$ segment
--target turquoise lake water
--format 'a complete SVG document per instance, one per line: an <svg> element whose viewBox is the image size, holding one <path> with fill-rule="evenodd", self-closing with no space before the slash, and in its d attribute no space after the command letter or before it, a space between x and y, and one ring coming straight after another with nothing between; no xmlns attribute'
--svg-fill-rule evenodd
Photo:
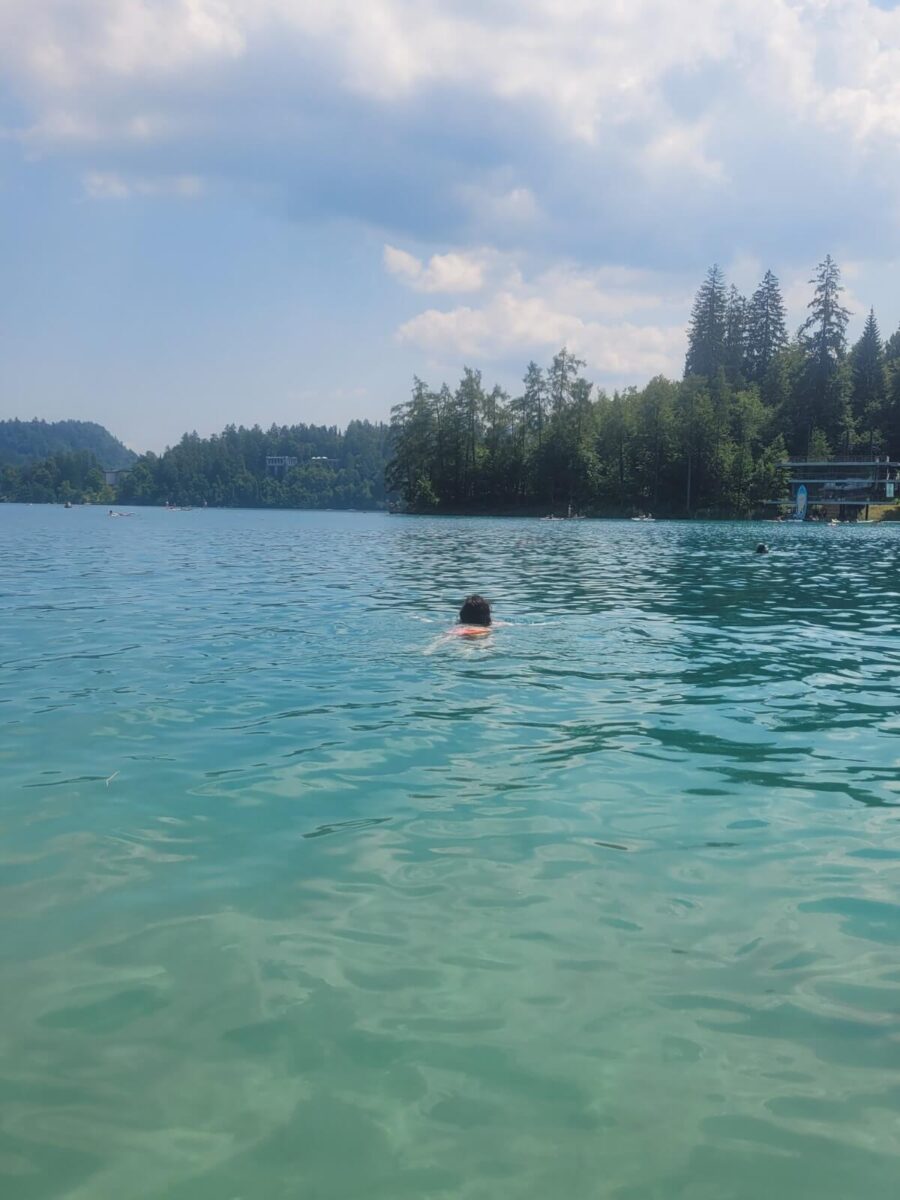
<svg viewBox="0 0 900 1200"><path fill-rule="evenodd" d="M349 514L145 510L111 521L103 510L5 506L0 511L0 1185L3 1200L760 1200L894 1200L900 1180L900 527L823 528L744 524L440 520ZM465 592L487 593L504 623L481 643L440 640Z"/></svg>

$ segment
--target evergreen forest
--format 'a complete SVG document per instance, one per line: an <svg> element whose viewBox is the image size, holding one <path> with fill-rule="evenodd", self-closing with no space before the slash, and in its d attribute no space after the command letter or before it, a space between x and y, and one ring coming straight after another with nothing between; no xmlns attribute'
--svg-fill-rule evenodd
<svg viewBox="0 0 900 1200"><path fill-rule="evenodd" d="M97 459L87 452L54 455L42 461L18 466L0 466L0 499L25 502L84 502L108 504L296 508L377 509L385 507L385 469L389 451L389 426L353 420L342 433L337 428L311 425L273 426L268 430L229 426L220 434L205 438L186 433L178 443L161 454L147 453L136 459L114 488L106 485ZM267 467L267 457L297 459L291 466Z"/></svg>
<svg viewBox="0 0 900 1200"><path fill-rule="evenodd" d="M229 427L208 438L189 433L162 454L135 456L102 427L88 422L0 421L0 500L302 508L381 509L396 501L405 511L442 513L582 513L589 515L749 516L762 513L765 501L783 497L787 485L778 465L787 458L885 454L900 461L900 329L884 340L872 310L857 341L850 346L840 271L830 255L814 271L805 322L790 336L779 281L769 270L749 298L727 283L718 265L710 268L692 304L682 379L653 378L646 386L607 393L585 378L585 362L563 347L546 367L529 362L518 396L484 384L481 371L466 367L456 389L415 380L409 400L394 407L390 424L353 421L344 429L313 425ZM104 482L103 468L127 467L114 488ZM289 460L279 465L266 464L271 456Z"/></svg>
<svg viewBox="0 0 900 1200"><path fill-rule="evenodd" d="M118 499L128 504L160 504L319 509L324 508L373 510L385 507L385 469L389 451L389 427L382 423L351 421L342 433L338 428L312 425L274 426L268 429L228 426L221 434L202 439L195 433L185 435L178 444L159 456L149 453L141 456L119 485ZM295 466L267 468L266 457L296 458Z"/></svg>
<svg viewBox="0 0 900 1200"><path fill-rule="evenodd" d="M34 503L113 503L116 498L115 490L105 484L103 471L94 455L86 450L55 453L46 458L21 465L0 465L0 500Z"/></svg>
<svg viewBox="0 0 900 1200"><path fill-rule="evenodd" d="M900 329L884 343L873 311L858 341L849 347L839 268L829 255L815 270L807 318L791 338L779 283L769 270L750 297L743 296L714 265L698 290L691 313L683 379L654 378L644 387L608 393L595 389L583 373L584 362L563 347L546 368L529 362L519 396L484 386L481 372L467 367L457 387L434 390L417 378L409 400L393 408L392 421L394 455L388 467L388 484L413 512L575 512L612 515L645 512L661 515L748 516L762 511L762 502L783 496L786 484L777 464L792 456L887 454L900 459Z"/></svg>
<svg viewBox="0 0 900 1200"><path fill-rule="evenodd" d="M26 421L12 419L0 421L0 464L22 465L47 459L51 456L76 452L86 452L105 468L111 470L129 467L138 457L104 427L94 422L73 420L50 422L38 419Z"/></svg>

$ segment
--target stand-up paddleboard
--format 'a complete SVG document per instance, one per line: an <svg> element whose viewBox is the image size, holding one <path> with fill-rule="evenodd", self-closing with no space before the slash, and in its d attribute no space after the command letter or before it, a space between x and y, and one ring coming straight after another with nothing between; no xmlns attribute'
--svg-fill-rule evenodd
<svg viewBox="0 0 900 1200"><path fill-rule="evenodd" d="M797 490L795 502L795 510L793 519L797 521L804 521L806 518L808 503L808 490L804 484L800 484Z"/></svg>

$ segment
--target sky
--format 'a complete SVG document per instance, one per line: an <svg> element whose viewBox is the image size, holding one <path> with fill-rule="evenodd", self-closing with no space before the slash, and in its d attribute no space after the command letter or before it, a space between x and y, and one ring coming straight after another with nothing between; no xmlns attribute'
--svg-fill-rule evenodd
<svg viewBox="0 0 900 1200"><path fill-rule="evenodd" d="M181 0L0 0L0 417L98 420L136 450L160 450L190 429L208 435L229 423L344 423L355 418L382 419L409 394L413 376L453 385L467 364L515 393L530 358L545 364L564 343L586 361L588 377L607 390L682 372L690 301L711 262L747 293L770 267L780 278L793 328L803 319L813 267L830 252L841 266L855 337L871 305L886 337L900 324L900 6L893 0Z"/></svg>

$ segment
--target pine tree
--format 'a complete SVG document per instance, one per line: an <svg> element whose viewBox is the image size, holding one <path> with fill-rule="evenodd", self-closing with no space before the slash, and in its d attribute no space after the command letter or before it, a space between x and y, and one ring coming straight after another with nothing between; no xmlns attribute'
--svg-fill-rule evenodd
<svg viewBox="0 0 900 1200"><path fill-rule="evenodd" d="M586 365L584 361L579 359L564 347L554 357L547 376L548 389L553 413L558 414L564 409L571 399L572 389L580 369Z"/></svg>
<svg viewBox="0 0 900 1200"><path fill-rule="evenodd" d="M511 458L506 440L511 428L511 409L508 395L498 384L485 397L484 411L485 429L484 441L485 461L482 471L483 479L483 492L491 496L503 494L507 479Z"/></svg>
<svg viewBox="0 0 900 1200"><path fill-rule="evenodd" d="M436 431L435 435L434 476L435 486L438 492L445 496L450 496L460 473L458 465L460 439L458 435L456 405L454 396L447 384L443 383L438 393L432 395Z"/></svg>
<svg viewBox="0 0 900 1200"><path fill-rule="evenodd" d="M751 381L761 384L775 356L787 346L788 340L784 306L778 280L771 270L767 270L761 283L750 300L748 312L747 352L748 374Z"/></svg>
<svg viewBox="0 0 900 1200"><path fill-rule="evenodd" d="M724 368L729 382L738 384L743 382L746 375L748 304L746 299L733 284L728 293L725 316L724 347Z"/></svg>
<svg viewBox="0 0 900 1200"><path fill-rule="evenodd" d="M808 306L810 314L802 326L800 332L808 353L822 369L829 369L844 359L846 352L846 332L850 313L840 302L840 295L844 290L840 282L840 270L829 254L817 268L815 276L810 282L815 285L813 298Z"/></svg>
<svg viewBox="0 0 900 1200"><path fill-rule="evenodd" d="M718 265L714 264L710 269L694 300L688 331L688 347L685 364L685 377L695 375L712 377L724 363L725 351L726 309L727 305L724 277Z"/></svg>
<svg viewBox="0 0 900 1200"><path fill-rule="evenodd" d="M805 367L805 360L802 348L796 341L788 345L774 356L758 385L763 402L772 412L779 429L783 433L788 433L789 415L793 410L795 398L799 390L798 384Z"/></svg>
<svg viewBox="0 0 900 1200"><path fill-rule="evenodd" d="M678 393L678 422L685 465L685 490L684 509L690 515L694 502L695 472L704 441L710 407L707 384L696 375L684 381Z"/></svg>
<svg viewBox="0 0 900 1200"><path fill-rule="evenodd" d="M600 421L597 440L598 453L605 472L604 494L620 507L625 507L627 501L634 433L633 420L633 387L622 394L615 392L611 400L600 402Z"/></svg>
<svg viewBox="0 0 900 1200"><path fill-rule="evenodd" d="M885 400L886 387L884 351L873 308L867 318L863 333L851 351L852 384L851 405L858 432L863 434L868 445L874 445L876 426L881 416Z"/></svg>
<svg viewBox="0 0 900 1200"><path fill-rule="evenodd" d="M754 459L758 456L759 446L769 417L757 391L751 388L735 394L731 411L731 421L735 452L734 470L728 480L731 503L738 512L749 513L755 498L752 493Z"/></svg>
<svg viewBox="0 0 900 1200"><path fill-rule="evenodd" d="M898 328L885 343L884 350L885 362L889 365L900 360L900 328Z"/></svg>
<svg viewBox="0 0 900 1200"><path fill-rule="evenodd" d="M463 377L457 389L455 396L457 410L463 426L463 437L464 441L462 494L465 499L470 499L472 495L476 460L476 449L480 438L485 399L481 371L464 366Z"/></svg>
<svg viewBox="0 0 900 1200"><path fill-rule="evenodd" d="M394 454L386 469L387 487L402 493L409 502L417 504L431 488L430 472L433 464L435 425L432 398L427 386L420 378L414 377L411 400L393 407L391 413L391 437Z"/></svg>
<svg viewBox="0 0 900 1200"><path fill-rule="evenodd" d="M888 372L888 384L885 404L882 413L880 424L886 445L886 449L892 460L900 460L900 356L891 365Z"/></svg>
<svg viewBox="0 0 900 1200"><path fill-rule="evenodd" d="M527 367L523 382L525 386L523 398L523 406L527 428L534 434L539 449L543 440L547 397L547 388L543 370L532 360Z"/></svg>
<svg viewBox="0 0 900 1200"><path fill-rule="evenodd" d="M806 354L805 387L808 418L806 432L808 444L814 428L819 427L836 448L847 450L852 431L852 419L848 406L849 374L845 367L846 353L846 333L850 312L839 302L843 288L840 282L840 270L829 254L818 267L812 282L815 286L813 298L808 306L809 315L799 331L799 338Z"/></svg>

